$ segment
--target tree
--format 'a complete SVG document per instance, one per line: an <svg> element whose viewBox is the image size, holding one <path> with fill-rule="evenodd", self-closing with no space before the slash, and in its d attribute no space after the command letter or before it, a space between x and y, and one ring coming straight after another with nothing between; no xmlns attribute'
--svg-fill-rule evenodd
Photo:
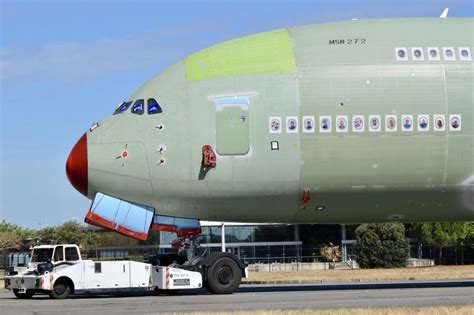
<svg viewBox="0 0 474 315"><path fill-rule="evenodd" d="M85 230L83 226L78 223L74 221L68 221L59 226L53 227L46 227L38 231L36 235L39 240L41 244L76 244L81 245L87 248L96 244L96 236L93 232Z"/></svg>
<svg viewBox="0 0 474 315"><path fill-rule="evenodd" d="M20 240L28 239L33 237L35 233L34 231L29 229L20 227L14 224L6 222L5 220L4 220L0 222L0 232L7 232L12 233L17 236Z"/></svg>
<svg viewBox="0 0 474 315"><path fill-rule="evenodd" d="M1 231L0 234L0 251L3 250L15 250L20 249L23 245L22 241L21 243L21 238L16 233L9 231Z"/></svg>
<svg viewBox="0 0 474 315"><path fill-rule="evenodd" d="M467 222L467 226L468 226L467 230L467 234L466 241L470 241L474 242L474 222Z"/></svg>
<svg viewBox="0 0 474 315"><path fill-rule="evenodd" d="M56 229L55 227L47 226L37 231L36 236L40 244L54 244L55 242L55 233Z"/></svg>
<svg viewBox="0 0 474 315"><path fill-rule="evenodd" d="M474 222L456 222L454 223L419 223L413 224L412 229L414 234L425 243L438 247L438 264L442 263L443 247L456 244L463 242L474 235Z"/></svg>
<svg viewBox="0 0 474 315"><path fill-rule="evenodd" d="M159 245L160 243L160 233L159 231L155 231L150 229L148 237L149 238L145 241L140 241L139 244L142 245Z"/></svg>
<svg viewBox="0 0 474 315"><path fill-rule="evenodd" d="M394 268L406 266L406 261L409 256L409 243L405 236L405 229L403 224L395 223L385 223L383 224L361 224L356 230L356 236L357 246L355 249L355 253L358 257L357 261L361 268Z"/></svg>
<svg viewBox="0 0 474 315"><path fill-rule="evenodd" d="M96 239L96 243L92 245L95 247L119 247L136 246L139 244L138 240L122 235L114 231L106 230L98 230L94 232Z"/></svg>

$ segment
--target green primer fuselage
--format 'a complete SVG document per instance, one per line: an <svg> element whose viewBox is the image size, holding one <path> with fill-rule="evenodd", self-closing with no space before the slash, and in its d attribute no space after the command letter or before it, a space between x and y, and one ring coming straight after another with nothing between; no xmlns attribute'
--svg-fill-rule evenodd
<svg viewBox="0 0 474 315"><path fill-rule="evenodd" d="M105 118L95 130L87 132L88 150L89 198L100 192L125 200L154 207L157 214L217 221L301 223L348 223L402 221L447 221L474 220L473 114L474 67L470 54L474 49L474 19L395 19L391 20L364 20L308 26L257 34L221 44L196 53L175 64L140 87L128 100L155 98L164 110L156 115L136 115L128 111ZM203 145L211 145L217 154L217 166L204 174L201 167ZM314 117L314 131L304 132L304 117ZM363 117L366 126L358 133L352 123L357 117ZM388 117L396 117L397 131L387 131ZM403 130L404 118L412 116L414 130ZM347 118L347 131L336 130L339 118ZM420 116L428 118L429 126L425 131L417 124ZM461 123L458 129L451 128L452 117L458 117ZM278 130L270 128L272 117L280 121ZM379 128L370 129L372 118L379 119ZM287 126L293 117L299 125L295 130ZM436 129L436 119L443 116L443 128ZM126 159L116 157L125 149L129 152ZM321 128L325 118L331 123L328 129ZM430 59L432 47L440 54ZM462 49L469 51L469 56L464 59Z"/></svg>

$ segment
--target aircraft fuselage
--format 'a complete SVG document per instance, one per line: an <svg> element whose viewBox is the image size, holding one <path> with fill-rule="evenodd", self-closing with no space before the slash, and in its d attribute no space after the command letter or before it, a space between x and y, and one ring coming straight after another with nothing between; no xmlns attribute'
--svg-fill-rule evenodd
<svg viewBox="0 0 474 315"><path fill-rule="evenodd" d="M473 110L474 106L473 19L395 19L391 20L363 20L299 27L257 34L227 42L196 53L173 65L147 82L126 100L133 102L124 110L126 104L87 133L87 179L81 190L91 199L99 192L124 200L154 208L155 213L168 216L220 221L297 223L353 223L399 221L409 222L474 220ZM216 166L204 169L202 147L209 144L217 155ZM161 113L148 112L149 99L155 99L162 109ZM143 100L142 114L138 105L137 100Z"/></svg>

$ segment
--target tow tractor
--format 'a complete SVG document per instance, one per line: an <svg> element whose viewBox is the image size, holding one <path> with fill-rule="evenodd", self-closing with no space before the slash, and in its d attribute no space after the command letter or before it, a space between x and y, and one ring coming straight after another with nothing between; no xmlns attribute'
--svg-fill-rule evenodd
<svg viewBox="0 0 474 315"><path fill-rule="evenodd" d="M86 292L113 291L139 289L146 290L154 290L161 293L173 293L183 289L196 289L204 287L210 292L216 294L231 294L239 287L242 277L247 277L247 268L241 261L231 254L220 252L210 254L206 256L196 256L189 259L183 258L178 254L160 256L152 263L145 263L133 261L102 261L82 260L79 247L74 244L62 244L60 245L42 245L34 247L31 254L31 260L26 270L19 273L14 272L5 276L5 288L12 290L16 297L22 299L32 298L35 293L47 293L51 298L64 299L73 293Z"/></svg>

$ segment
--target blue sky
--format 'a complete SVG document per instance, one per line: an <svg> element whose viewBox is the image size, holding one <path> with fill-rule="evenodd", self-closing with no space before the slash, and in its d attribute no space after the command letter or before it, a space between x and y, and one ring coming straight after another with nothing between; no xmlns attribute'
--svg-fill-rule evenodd
<svg viewBox="0 0 474 315"><path fill-rule="evenodd" d="M82 221L91 202L72 188L65 175L65 162L73 145L92 123L111 113L117 104L153 75L190 53L225 40L253 33L279 28L355 18L412 17L438 17L446 7L450 7L450 17L474 17L474 5L472 0L372 1L304 1L300 0L250 1L246 0L232 1L215 0L199 1L114 1L110 0L90 1L0 1L0 219L33 228L61 223L72 218Z"/></svg>

